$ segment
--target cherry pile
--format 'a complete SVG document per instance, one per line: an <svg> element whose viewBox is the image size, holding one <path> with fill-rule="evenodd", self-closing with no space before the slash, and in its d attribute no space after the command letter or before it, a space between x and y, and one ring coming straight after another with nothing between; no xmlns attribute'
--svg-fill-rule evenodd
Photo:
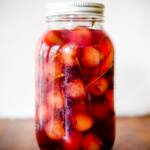
<svg viewBox="0 0 150 150"><path fill-rule="evenodd" d="M39 146L41 150L110 150L113 144L115 133L115 120L113 96L113 58L114 52L112 44L105 32L101 30L89 29L85 27L78 27L71 30L50 30L45 33L41 39L37 48L36 55L36 113L35 117L36 127L36 135Z"/></svg>

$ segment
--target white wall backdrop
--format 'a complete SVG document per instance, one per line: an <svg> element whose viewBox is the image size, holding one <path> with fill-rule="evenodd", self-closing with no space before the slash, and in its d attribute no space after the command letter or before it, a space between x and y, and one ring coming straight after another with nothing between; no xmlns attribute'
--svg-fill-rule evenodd
<svg viewBox="0 0 150 150"><path fill-rule="evenodd" d="M34 113L34 55L36 42L45 28L45 5L49 0L0 0L0 117L32 117ZM116 111L118 115L140 115L148 113L150 114L150 8L150 0L105 0L106 5L105 20L105 27L115 44L116 50Z"/></svg>

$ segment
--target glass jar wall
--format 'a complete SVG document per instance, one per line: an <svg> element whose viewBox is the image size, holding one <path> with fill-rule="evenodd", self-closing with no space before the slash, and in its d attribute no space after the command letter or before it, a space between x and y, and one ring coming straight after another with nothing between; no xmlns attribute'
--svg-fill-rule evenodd
<svg viewBox="0 0 150 150"><path fill-rule="evenodd" d="M52 16L47 17L48 28L40 40L37 47L36 54L36 112L35 116L36 130L36 135L39 146L41 150L110 150L114 142L115 134L115 117L113 96L114 82L114 51L112 43L110 39L102 27L102 16L92 13L84 14L80 12L80 13L65 14ZM91 2L90 7L98 6L102 9L104 5L100 4L93 5Z"/></svg>

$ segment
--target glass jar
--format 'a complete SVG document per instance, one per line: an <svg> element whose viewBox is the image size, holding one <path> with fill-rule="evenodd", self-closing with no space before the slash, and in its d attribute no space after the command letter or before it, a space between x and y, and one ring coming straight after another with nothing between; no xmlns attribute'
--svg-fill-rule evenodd
<svg viewBox="0 0 150 150"><path fill-rule="evenodd" d="M99 3L77 2L60 2L58 3L51 3L48 7L48 13L47 17L48 29L43 35L38 44L36 52L36 112L35 116L36 130L36 135L39 146L41 150L110 150L114 142L115 134L115 117L113 97L114 81L114 49L111 40L103 29L103 13L104 5Z"/></svg>

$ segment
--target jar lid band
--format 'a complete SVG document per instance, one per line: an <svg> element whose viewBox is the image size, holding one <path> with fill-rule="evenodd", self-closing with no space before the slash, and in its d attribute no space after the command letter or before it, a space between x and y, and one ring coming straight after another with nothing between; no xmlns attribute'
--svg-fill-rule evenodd
<svg viewBox="0 0 150 150"><path fill-rule="evenodd" d="M69 1L53 2L50 3L46 6L47 10L47 14L46 16L48 17L58 15L64 15L81 14L91 14L96 15L103 16L104 6L102 3L86 1L80 0L82 1Z"/></svg>

